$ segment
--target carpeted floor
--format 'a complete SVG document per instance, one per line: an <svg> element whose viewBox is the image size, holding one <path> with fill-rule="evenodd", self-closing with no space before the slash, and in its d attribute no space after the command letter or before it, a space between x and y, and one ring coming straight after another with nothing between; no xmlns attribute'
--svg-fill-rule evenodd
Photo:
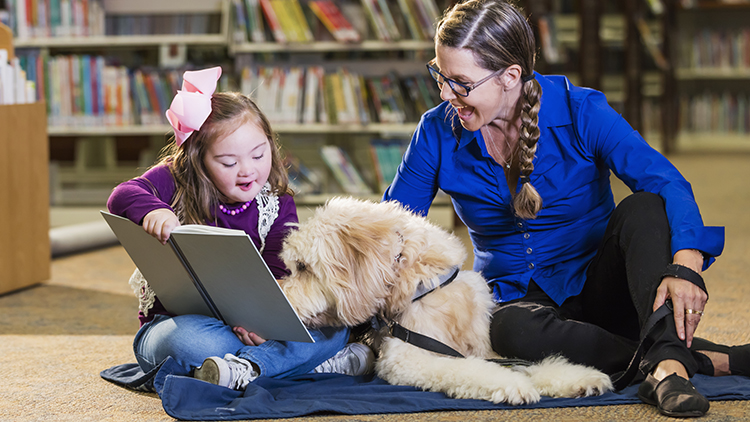
<svg viewBox="0 0 750 422"><path fill-rule="evenodd" d="M52 264L52 277L47 283L0 297L0 421L150 421L173 420L162 411L160 400L155 395L134 393L105 382L98 376L101 370L116 364L133 361L131 342L138 326L135 318L137 303L127 284L133 265L124 251L118 246L55 259ZM693 184L706 224L727 226L726 252L704 276L712 294L698 333L704 337L729 344L750 343L750 285L746 268L750 254L750 189L746 186L750 176L750 154L726 155L684 155L672 157L673 161ZM407 421L566 420L664 420L653 407L644 405L601 407L469 412L446 412L394 415L366 415L350 417L320 415L291 421ZM744 402L713 402L705 421L750 420L750 401ZM625 194L622 186L616 186L618 198ZM465 238L465 229L456 231Z"/></svg>

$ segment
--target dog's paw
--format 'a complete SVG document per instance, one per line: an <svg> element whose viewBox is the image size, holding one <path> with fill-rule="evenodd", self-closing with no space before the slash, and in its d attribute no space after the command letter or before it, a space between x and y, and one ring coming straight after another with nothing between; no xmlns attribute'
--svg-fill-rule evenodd
<svg viewBox="0 0 750 422"><path fill-rule="evenodd" d="M594 396L603 394L613 389L610 377L598 370L587 366L573 364L561 357L551 357L539 364L525 369L542 395L553 397L565 397L572 398Z"/></svg>
<svg viewBox="0 0 750 422"><path fill-rule="evenodd" d="M495 403L505 403L513 405L532 404L538 402L541 398L540 392L536 390L532 384L528 383L527 385L517 386L507 386L494 392L489 400Z"/></svg>

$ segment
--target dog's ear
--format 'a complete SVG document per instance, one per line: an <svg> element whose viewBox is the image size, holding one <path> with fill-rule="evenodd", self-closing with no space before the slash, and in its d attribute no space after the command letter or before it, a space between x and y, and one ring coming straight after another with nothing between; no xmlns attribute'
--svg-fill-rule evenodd
<svg viewBox="0 0 750 422"><path fill-rule="evenodd" d="M333 293L337 303L337 313L341 319L350 322L361 323L381 312L391 292L394 276L395 243L399 242L387 223L383 224L382 220L374 220L370 218L352 218L340 223L337 231L331 233L329 248L339 247L338 265L330 274Z"/></svg>

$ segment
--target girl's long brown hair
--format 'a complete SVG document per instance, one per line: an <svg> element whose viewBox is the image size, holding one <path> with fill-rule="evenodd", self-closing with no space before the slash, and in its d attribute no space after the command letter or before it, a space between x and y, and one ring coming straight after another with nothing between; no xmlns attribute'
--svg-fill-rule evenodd
<svg viewBox="0 0 750 422"><path fill-rule="evenodd" d="M505 0L471 0L457 4L446 11L438 24L435 39L436 44L448 47L469 49L473 54L477 65L492 72L516 64L522 68L522 77L532 75L534 71L536 49L534 35L527 21L520 11ZM533 79L523 83L518 155L522 181L520 191L515 195L513 204L516 214L523 219L534 219L542 206L542 198L528 180L534 168L533 163L539 137L538 116L542 91L538 81Z"/></svg>
<svg viewBox="0 0 750 422"><path fill-rule="evenodd" d="M272 166L268 180L272 192L280 196L284 194L294 195L288 184L288 175L283 164L283 158L275 135L267 118L258 107L248 96L234 92L213 93L212 100L212 112L199 130L194 132L181 146L171 141L161 152L158 165L168 165L175 181L176 189L171 205L180 220L184 224L204 224L208 221L215 221L214 213L218 203L227 200L214 185L204 164L204 157L207 150L213 142L232 133L241 126L247 123L255 124L267 137L271 147Z"/></svg>

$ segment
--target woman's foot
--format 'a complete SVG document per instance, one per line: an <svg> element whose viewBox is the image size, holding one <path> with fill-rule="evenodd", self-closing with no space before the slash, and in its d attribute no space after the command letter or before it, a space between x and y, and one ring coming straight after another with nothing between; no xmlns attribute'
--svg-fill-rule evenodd
<svg viewBox="0 0 750 422"><path fill-rule="evenodd" d="M710 406L708 400L698 392L689 380L686 368L677 360L664 360L658 364L654 370L642 383L638 391L638 397L645 403L656 406L662 414L672 417L696 417L705 415Z"/></svg>
<svg viewBox="0 0 750 422"><path fill-rule="evenodd" d="M670 417L699 417L705 415L710 407L709 401L697 391L690 381L673 373L660 381L656 380L653 375L649 374L639 388L637 396L645 403L656 406L660 413Z"/></svg>
<svg viewBox="0 0 750 422"><path fill-rule="evenodd" d="M750 344L735 346L727 346L713 343L707 340L695 337L691 346L691 350L707 357L707 359L699 360L700 365L699 373L716 376L739 375L750 376Z"/></svg>

